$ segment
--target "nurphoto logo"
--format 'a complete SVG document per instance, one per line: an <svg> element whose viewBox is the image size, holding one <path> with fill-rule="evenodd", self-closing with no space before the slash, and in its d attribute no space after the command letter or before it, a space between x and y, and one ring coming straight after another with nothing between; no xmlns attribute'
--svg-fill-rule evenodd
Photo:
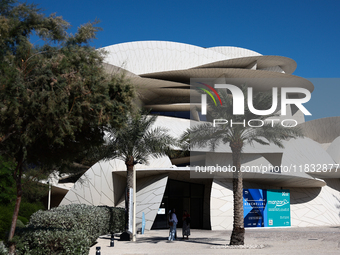
<svg viewBox="0 0 340 255"><path fill-rule="evenodd" d="M294 87L282 87L279 95L277 87L272 87L272 106L268 109L257 109L254 107L253 96L253 88L248 86L247 91L248 95L247 100L247 104L249 111L255 115L262 116L270 115L274 113L278 106L278 99L280 95L281 116L287 116L286 105L294 105L305 115L313 115L302 105L311 99L311 95L310 91L304 88ZM215 105L218 105L212 93L208 90L206 88L210 89L215 94L219 101L221 106L223 105L220 97L215 89L226 89L230 91L233 99L233 115L244 115L245 97L242 90L237 86L229 84L215 84L214 88L206 83L198 82L207 88L198 87L198 88L207 93L201 95L201 115L207 115L207 95L211 97ZM234 125L241 125L246 126L246 124L251 127L262 127L267 122L271 122L272 126L277 122L280 122L282 126L289 127L294 127L299 123L293 119L273 119L263 120L257 119L245 120L236 122L232 120L220 119L213 119L213 126L226 124L230 123L231 127ZM301 98L289 98L288 95L293 93L305 95Z"/></svg>

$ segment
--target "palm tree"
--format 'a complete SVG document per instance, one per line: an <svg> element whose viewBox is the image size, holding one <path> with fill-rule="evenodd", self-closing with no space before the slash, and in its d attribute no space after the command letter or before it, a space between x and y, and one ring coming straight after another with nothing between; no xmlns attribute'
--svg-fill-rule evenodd
<svg viewBox="0 0 340 255"><path fill-rule="evenodd" d="M117 158L124 161L127 169L127 190L133 187L133 169L136 164L147 164L150 157L157 158L170 154L173 147L176 143L176 140L168 134L168 129L161 127L152 127L158 117L154 115L147 115L147 112L140 111L131 116L128 117L126 123L123 124L123 127L117 128L108 128L108 134L109 141L106 147L105 145L104 159L107 160ZM129 212L128 208L125 209ZM127 197L128 202L129 197Z"/></svg>
<svg viewBox="0 0 340 255"><path fill-rule="evenodd" d="M302 137L302 133L300 129L295 127L285 127L277 123L273 124L273 121L269 122L264 122L264 120L277 115L258 116L252 113L245 104L245 115L233 115L233 109L232 96L225 91L218 91L224 106L215 105L212 101L208 101L208 113L207 120L220 119L228 120L229 123L213 126L211 122L206 122L190 128L181 136L181 141L190 144L190 148L196 147L207 146L213 151L220 143L227 144L231 147L233 165L236 169L233 178L233 204L234 212L233 228L230 240L230 245L244 245L244 237L243 200L243 182L242 173L240 170L241 164L240 162L242 150L246 144L252 144L255 142L265 145L272 143L282 148L283 146L282 141L292 138ZM260 110L265 110L271 108L272 104L272 98L271 94L265 93L256 93L253 98L253 104L255 109ZM234 122L241 122L245 121L245 125L239 124L230 126L230 119ZM242 86L242 90L247 100L247 86ZM247 123L250 119L252 128ZM261 126L263 123L262 127L255 128L254 126Z"/></svg>

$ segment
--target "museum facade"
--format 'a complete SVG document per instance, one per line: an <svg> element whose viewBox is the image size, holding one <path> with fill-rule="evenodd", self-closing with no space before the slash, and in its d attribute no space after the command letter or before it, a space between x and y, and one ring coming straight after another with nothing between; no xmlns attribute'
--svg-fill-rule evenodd
<svg viewBox="0 0 340 255"><path fill-rule="evenodd" d="M138 95L138 105L159 115L154 126L166 127L171 135L178 138L190 125L202 123L205 119L201 112L200 97L197 91L190 89L201 79L212 87L216 84L232 84L239 87L243 84L253 87L256 92L293 87L298 87L313 92L314 86L310 81L292 74L296 68L296 62L290 58L278 56L265 56L253 51L236 47L220 47L204 48L187 44L162 41L142 41L118 44L103 48L107 53L105 60L105 67L109 73L123 72L135 87ZM302 110L294 105L286 105L286 115L278 117L280 122L288 118L303 129L305 137L284 141L284 149L272 144L268 146L259 144L246 145L243 150L241 162L243 168L244 188L247 192L252 190L287 191L289 195L289 226L296 227L334 225L339 225L340 185L338 168L340 161L340 118L334 117L314 120L306 122ZM212 151L208 148L194 148L191 155L187 157L150 159L148 165L136 165L137 185L137 227L141 226L143 212L145 216L146 229L167 228L166 212L174 206L180 215L184 209L192 215L191 228L219 230L232 230L233 220L233 206L232 175L226 171L216 171L217 167L232 165L231 150L228 144L222 144ZM79 180L67 188L55 182L54 189L63 195L60 205L78 203L125 207L126 167L123 161L115 159L110 161L100 161L87 170ZM215 166L213 173L194 166ZM300 98L299 94L290 93L289 98ZM252 205L249 199L245 198L245 205Z"/></svg>

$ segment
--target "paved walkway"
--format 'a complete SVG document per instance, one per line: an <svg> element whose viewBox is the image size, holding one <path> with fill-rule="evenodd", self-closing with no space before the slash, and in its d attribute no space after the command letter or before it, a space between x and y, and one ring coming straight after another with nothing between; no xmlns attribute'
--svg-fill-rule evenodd
<svg viewBox="0 0 340 255"><path fill-rule="evenodd" d="M188 240L179 239L173 242L167 242L168 230L155 230L147 231L142 235L137 235L137 242L129 242L119 241L119 237L115 237L115 246L110 248L110 236L103 236L98 239L98 243L91 248L89 255L95 255L97 246L101 246L101 255L117 254L126 255L134 255L159 254L163 255L170 254L194 254L196 255L203 254L288 254L292 255L299 254L340 254L340 227L332 227L285 228L246 229L245 244L250 249L230 249L231 247L225 248L229 241L231 231L191 230L191 235ZM178 236L181 236L181 229L177 229ZM255 246L259 247L261 245L262 248L254 248Z"/></svg>

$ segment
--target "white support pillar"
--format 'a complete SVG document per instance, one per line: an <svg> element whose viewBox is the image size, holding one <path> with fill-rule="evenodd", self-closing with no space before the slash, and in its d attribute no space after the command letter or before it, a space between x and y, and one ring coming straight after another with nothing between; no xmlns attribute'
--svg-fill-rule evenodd
<svg viewBox="0 0 340 255"><path fill-rule="evenodd" d="M133 242L137 241L136 240L136 202L137 204L136 195L137 191L136 188L136 170L134 166L133 169Z"/></svg>
<svg viewBox="0 0 340 255"><path fill-rule="evenodd" d="M51 180L47 180L49 181L47 183L49 188L48 197L48 210L50 210L51 195Z"/></svg>

